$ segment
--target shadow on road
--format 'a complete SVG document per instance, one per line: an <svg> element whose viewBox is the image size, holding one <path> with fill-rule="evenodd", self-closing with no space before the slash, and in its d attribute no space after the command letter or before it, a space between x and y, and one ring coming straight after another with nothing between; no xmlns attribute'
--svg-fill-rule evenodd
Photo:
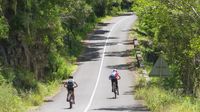
<svg viewBox="0 0 200 112"><path fill-rule="evenodd" d="M124 70L128 70L132 71L135 70L135 66L133 62L128 62L130 63L116 65L107 66L107 68L112 69Z"/></svg>
<svg viewBox="0 0 200 112"><path fill-rule="evenodd" d="M106 98L109 99L117 99L114 97L108 97L110 98Z"/></svg>
<svg viewBox="0 0 200 112"><path fill-rule="evenodd" d="M99 42L97 43L88 43L88 46L93 47L101 47L105 46L105 42ZM108 42L106 45L108 46L117 45L117 43L115 42Z"/></svg>
<svg viewBox="0 0 200 112"><path fill-rule="evenodd" d="M100 55L99 50L103 49L103 46L105 46L105 42L98 42L96 43L85 43L85 46L83 54L78 58L78 62L93 61L97 61L100 57ZM108 46L116 45L118 43L112 42L108 42L107 45Z"/></svg>
<svg viewBox="0 0 200 112"><path fill-rule="evenodd" d="M105 53L107 57L108 56L119 57L126 57L131 56L131 52L132 50L131 49L129 50L117 52L107 52Z"/></svg>
<svg viewBox="0 0 200 112"><path fill-rule="evenodd" d="M102 36L97 35L93 36L88 39L89 41L92 40L106 40L107 37L103 36Z"/></svg>
<svg viewBox="0 0 200 112"><path fill-rule="evenodd" d="M110 32L107 30L95 30L94 33L94 35L104 34Z"/></svg>
<svg viewBox="0 0 200 112"><path fill-rule="evenodd" d="M112 23L106 23L100 22L96 25L99 26L107 26Z"/></svg>
<svg viewBox="0 0 200 112"><path fill-rule="evenodd" d="M125 13L116 15L116 17L121 16L128 16L135 15L135 13L133 12L127 12L129 13Z"/></svg>
<svg viewBox="0 0 200 112"><path fill-rule="evenodd" d="M118 39L120 37L107 37L110 39Z"/></svg>
<svg viewBox="0 0 200 112"><path fill-rule="evenodd" d="M95 110L108 111L122 111L135 112L135 111L140 112L149 112L149 109L147 107L139 105L135 105L137 106L134 106L130 107L132 106L126 107L125 106L123 107L124 106L118 107L112 107L104 108L92 109Z"/></svg>
<svg viewBox="0 0 200 112"><path fill-rule="evenodd" d="M122 94L124 95L134 95L132 94L136 91L131 90L133 91L127 91Z"/></svg>
<svg viewBox="0 0 200 112"><path fill-rule="evenodd" d="M69 107L67 108L63 108L66 110L73 110Z"/></svg>
<svg viewBox="0 0 200 112"><path fill-rule="evenodd" d="M97 61L98 59L99 57L100 59L100 53L98 51L103 48L91 48L87 46L86 45L84 53L78 58L78 62L92 61Z"/></svg>
<svg viewBox="0 0 200 112"><path fill-rule="evenodd" d="M133 40L126 40L122 42L124 45L133 45Z"/></svg>
<svg viewBox="0 0 200 112"><path fill-rule="evenodd" d="M93 40L106 40L106 38L107 40L107 37L103 36L96 35L92 36L89 38L88 37L88 41ZM109 39L118 39L118 37L108 37L108 38Z"/></svg>
<svg viewBox="0 0 200 112"><path fill-rule="evenodd" d="M103 34L110 32L107 30L96 29L86 40L85 39L83 43L84 45L84 53L83 51L82 55L80 55L77 61L80 64L79 62L94 61L97 61L100 57L99 49L100 50L104 48L99 48L99 46L104 46L105 44L105 42L100 42L99 44L98 40L104 40L108 37L102 36L100 35L105 35ZM111 24L109 23L101 23L97 24L101 27L101 26L105 26Z"/></svg>
<svg viewBox="0 0 200 112"><path fill-rule="evenodd" d="M105 36L100 36L102 35L109 32L108 30L99 30L101 29L97 30L99 29L95 30L91 36L83 42L84 44L84 51L80 57L79 55L78 62L94 61L97 61L100 57L100 55L99 50L103 49L103 46L105 46L105 42L100 41L100 42L97 40L105 40L108 38ZM118 43L110 42L109 42L108 41L107 46L115 45ZM98 23L101 25L107 25L111 23L109 23ZM109 37L109 39L116 39L119 37Z"/></svg>

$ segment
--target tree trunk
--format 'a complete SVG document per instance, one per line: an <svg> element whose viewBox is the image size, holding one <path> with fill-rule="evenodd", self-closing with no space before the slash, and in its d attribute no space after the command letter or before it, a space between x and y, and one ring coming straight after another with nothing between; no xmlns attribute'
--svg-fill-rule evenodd
<svg viewBox="0 0 200 112"><path fill-rule="evenodd" d="M27 67L30 71L31 68L30 63L30 56L31 54L27 45L28 44L23 43L22 45L24 50L24 53L26 57L26 69Z"/></svg>
<svg viewBox="0 0 200 112"><path fill-rule="evenodd" d="M5 49L1 44L0 46L0 54L2 54L4 60L4 64L7 65L8 65L8 61Z"/></svg>

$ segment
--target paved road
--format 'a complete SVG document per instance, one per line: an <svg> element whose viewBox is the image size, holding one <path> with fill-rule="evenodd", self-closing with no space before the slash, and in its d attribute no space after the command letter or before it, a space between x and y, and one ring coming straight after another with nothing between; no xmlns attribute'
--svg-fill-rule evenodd
<svg viewBox="0 0 200 112"><path fill-rule="evenodd" d="M113 19L104 23L99 23L99 28L95 30L93 34L91 34L89 39L85 41L86 47L86 51L80 58L78 63L79 65L78 70L74 74L75 79L79 86L79 87L75 89L76 97L76 103L72 109L68 109L69 105L65 100L67 92L66 92L65 88L62 88L59 94L56 95L53 99L48 102L45 102L36 112L120 112L118 111L127 112L142 112L146 111L146 108L142 106L140 102L134 99L133 95L133 91L134 73L134 67L130 55L130 51L132 48L132 41L128 40L128 34L130 30L132 25L135 21L137 17L134 15L124 15L122 16L114 17ZM118 69L118 70L121 75L121 79L119 83L120 94L117 99L113 99L113 94L111 91L111 83L108 79L108 76L114 68Z"/></svg>

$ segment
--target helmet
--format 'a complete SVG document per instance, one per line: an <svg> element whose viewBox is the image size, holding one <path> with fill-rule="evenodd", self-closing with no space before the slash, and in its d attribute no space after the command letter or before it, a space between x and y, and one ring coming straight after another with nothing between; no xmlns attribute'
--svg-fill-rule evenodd
<svg viewBox="0 0 200 112"><path fill-rule="evenodd" d="M113 69L113 72L116 72L117 70L118 69Z"/></svg>

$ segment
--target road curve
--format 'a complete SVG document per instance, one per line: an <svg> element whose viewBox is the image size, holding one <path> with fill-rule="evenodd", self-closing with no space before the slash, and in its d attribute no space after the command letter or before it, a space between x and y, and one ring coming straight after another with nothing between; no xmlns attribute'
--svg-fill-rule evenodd
<svg viewBox="0 0 200 112"><path fill-rule="evenodd" d="M40 107L33 112L120 112L118 111L127 112L143 112L148 110L140 103L141 102L134 99L133 95L133 82L135 81L134 76L135 75L133 63L131 59L130 52L132 48L132 41L128 40L128 34L131 29L131 27L137 18L134 14L130 15L124 15L116 17L104 23L98 23L99 28L95 30L85 42L85 46L86 48L85 52L80 58L78 62L79 66L77 70L74 74L75 81L78 83L79 87L75 89L76 103L72 109L68 109L69 105L66 101L66 96L67 92L65 88L62 88L58 94L50 100L46 102ZM111 83L108 79L108 76L114 68L118 69L121 76L121 80L119 82L119 86L120 94L117 99L113 99L113 94L111 91Z"/></svg>

